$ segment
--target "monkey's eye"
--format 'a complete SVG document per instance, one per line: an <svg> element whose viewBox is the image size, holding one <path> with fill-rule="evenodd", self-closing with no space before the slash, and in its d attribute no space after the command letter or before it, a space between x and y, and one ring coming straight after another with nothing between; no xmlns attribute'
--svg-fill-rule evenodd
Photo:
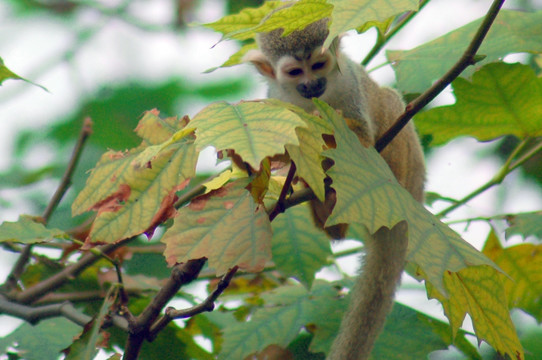
<svg viewBox="0 0 542 360"><path fill-rule="evenodd" d="M297 76L302 74L303 72L303 70L299 68L295 68L286 72L291 76Z"/></svg>
<svg viewBox="0 0 542 360"><path fill-rule="evenodd" d="M312 70L318 70L323 68L326 64L326 62L324 61L320 62L317 62L312 65Z"/></svg>

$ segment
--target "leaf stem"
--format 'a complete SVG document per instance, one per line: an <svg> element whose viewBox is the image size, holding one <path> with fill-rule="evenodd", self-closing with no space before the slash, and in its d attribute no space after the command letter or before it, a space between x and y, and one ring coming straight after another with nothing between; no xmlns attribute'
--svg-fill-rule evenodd
<svg viewBox="0 0 542 360"><path fill-rule="evenodd" d="M511 172L531 158L542 149L542 142L540 142L520 157L518 160L514 161L514 158L519 155L520 152L524 150L529 140L530 139L524 139L517 146L497 173L486 183L463 198L435 215L441 218L457 208L463 205L475 197L492 187L501 183L506 177Z"/></svg>
<svg viewBox="0 0 542 360"><path fill-rule="evenodd" d="M379 33L377 42L363 60L361 64L365 66L375 57L386 44L392 38L406 25L417 15L430 0L421 0L419 7L417 11L411 11L406 14L389 32L384 35L380 35Z"/></svg>

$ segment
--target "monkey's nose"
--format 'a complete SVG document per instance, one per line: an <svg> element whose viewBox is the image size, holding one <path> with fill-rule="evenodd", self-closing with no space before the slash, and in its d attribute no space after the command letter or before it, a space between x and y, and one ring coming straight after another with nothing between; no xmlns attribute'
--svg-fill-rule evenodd
<svg viewBox="0 0 542 360"><path fill-rule="evenodd" d="M325 77L314 80L305 83L297 84L296 89L300 95L304 97L309 99L315 97L320 97L324 93L326 89L326 85L327 81Z"/></svg>

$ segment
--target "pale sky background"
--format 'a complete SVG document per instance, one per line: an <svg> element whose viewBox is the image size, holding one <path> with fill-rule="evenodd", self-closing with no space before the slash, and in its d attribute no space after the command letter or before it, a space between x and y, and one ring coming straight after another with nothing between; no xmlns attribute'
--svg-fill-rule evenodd
<svg viewBox="0 0 542 360"><path fill-rule="evenodd" d="M218 70L210 74L203 74L205 70L219 65L238 48L231 40L212 47L220 38L220 34L198 27L184 34L143 32L116 20L103 21L97 12L88 10L79 12L80 21L91 24L102 20L102 31L78 53L71 65L60 63L44 74L37 75L40 68L71 47L74 41L73 35L67 28L51 17L14 17L9 14L10 6L0 1L0 56L12 71L48 88L50 93L20 81L7 80L0 89L0 170L4 170L10 165L14 134L22 129L35 128L50 124L72 112L83 98L106 85L122 81L137 74L140 78L158 83L178 74L198 82L212 83L217 80L247 73L254 77L255 88L244 99L265 98L265 89L262 79L247 65ZM500 165L496 159L475 155L495 145L478 143L470 139L461 139L436 150L427 161L427 189L454 198L461 198L487 181L494 175ZM406 50L428 41L484 15L491 4L490 0L432 0L422 12L391 41L387 48ZM500 213L533 211L542 208L542 198L539 192L518 173L511 174L502 186L506 187L508 194L503 201L499 196L499 187L486 192L450 215L449 220ZM375 40L374 30L362 35L348 35L343 40L343 50L360 62ZM169 18L172 12L170 1L164 0L140 2L138 13L142 18L159 23ZM408 291L401 291L398 298L402 302L442 318L440 306L434 301L428 302L421 291L414 296ZM203 23L218 20L223 12L223 2L216 0L205 0L195 15L194 22ZM468 241L479 249L490 228L484 223L472 223L467 230L463 225L453 226ZM17 191L0 189L0 196L16 204L20 212L0 210L0 221L14 221L31 206L18 200ZM0 250L0 279L4 279L16 257ZM53 155L47 148L27 158L28 166L46 163ZM382 84L393 83L393 72L387 67L370 74ZM0 337L10 332L15 323L0 315ZM357 256L340 263L352 274L358 266ZM189 110L190 117L207 105L196 101ZM369 69L386 61L382 51L370 65ZM440 103L453 103L453 97L448 92L439 98ZM53 192L57 181L40 184ZM206 167L212 166L212 154L202 161ZM504 8L514 8L514 1L506 1ZM542 10L542 0L538 0L537 8ZM506 60L516 61L522 57L515 57ZM104 4L119 3L103 0ZM228 99L235 102L242 99Z"/></svg>

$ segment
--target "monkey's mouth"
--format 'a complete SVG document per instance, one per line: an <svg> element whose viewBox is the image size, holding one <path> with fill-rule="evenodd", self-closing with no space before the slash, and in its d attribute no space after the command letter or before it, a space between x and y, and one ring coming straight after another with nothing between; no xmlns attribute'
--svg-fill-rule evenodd
<svg viewBox="0 0 542 360"><path fill-rule="evenodd" d="M314 97L318 98L324 93L326 89L327 79L324 77L305 83L297 84L296 89L300 95L304 97L309 99Z"/></svg>

